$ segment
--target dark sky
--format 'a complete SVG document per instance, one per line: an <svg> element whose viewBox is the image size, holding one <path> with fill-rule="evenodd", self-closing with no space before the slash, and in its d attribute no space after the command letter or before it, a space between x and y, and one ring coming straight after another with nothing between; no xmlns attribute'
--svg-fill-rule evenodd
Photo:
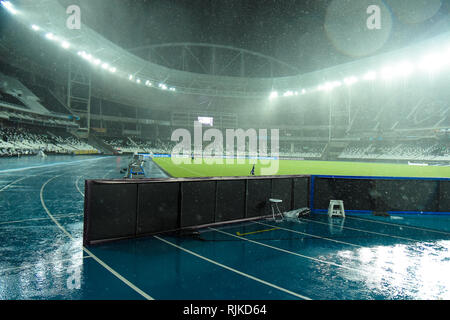
<svg viewBox="0 0 450 320"><path fill-rule="evenodd" d="M354 55L339 48L331 40L325 29L326 15L332 3L360 3L368 0L185 0L59 0L64 5L79 4L81 8L82 21L114 42L125 48L133 48L145 45L172 42L203 42L228 45L269 55L293 65L305 72L347 62L354 59L394 50L449 30L448 14L450 10L448 1L432 0L374 0L367 3L385 3L391 14L391 24L388 36L379 47L363 55ZM350 21L352 12L342 7L343 26ZM432 14L425 13L431 2L435 4ZM414 21L410 20L412 14L425 17Z"/></svg>

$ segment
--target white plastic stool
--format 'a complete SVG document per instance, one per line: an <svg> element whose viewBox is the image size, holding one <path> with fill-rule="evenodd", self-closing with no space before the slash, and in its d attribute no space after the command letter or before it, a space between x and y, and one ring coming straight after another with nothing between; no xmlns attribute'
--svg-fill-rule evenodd
<svg viewBox="0 0 450 320"><path fill-rule="evenodd" d="M345 218L345 214L344 205L342 200L330 200L328 211L328 217L337 216ZM337 206L340 208L337 210L335 210L334 207Z"/></svg>
<svg viewBox="0 0 450 320"><path fill-rule="evenodd" d="M275 217L275 213L274 204L278 211L278 212L281 217L281 221L283 220L283 216L278 206L278 203L282 203L282 200L280 199L274 199L272 198L268 200L270 201L272 210L273 218L276 222L277 221Z"/></svg>

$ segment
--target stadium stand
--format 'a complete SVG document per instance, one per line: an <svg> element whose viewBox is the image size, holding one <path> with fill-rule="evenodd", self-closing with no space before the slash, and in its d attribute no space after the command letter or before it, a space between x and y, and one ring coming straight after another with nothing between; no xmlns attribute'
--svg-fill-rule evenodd
<svg viewBox="0 0 450 320"><path fill-rule="evenodd" d="M361 142L352 143L337 157L340 159L384 160L421 160L425 161L444 160L449 158L450 150L448 146L440 142L434 141L412 141L410 142L399 142L388 145L379 146L375 143L368 144Z"/></svg>
<svg viewBox="0 0 450 320"><path fill-rule="evenodd" d="M26 126L16 127L5 124L0 124L0 156L36 155L40 150L47 154L57 154L98 153L97 150L85 142L60 129L54 128L31 126Z"/></svg>

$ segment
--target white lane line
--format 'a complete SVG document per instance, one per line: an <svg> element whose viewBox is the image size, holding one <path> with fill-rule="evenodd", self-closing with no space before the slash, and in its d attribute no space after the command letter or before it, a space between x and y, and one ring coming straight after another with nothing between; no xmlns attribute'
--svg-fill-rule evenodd
<svg viewBox="0 0 450 320"><path fill-rule="evenodd" d="M205 257L190 250L186 249L171 242L156 236L153 237L172 246L178 249L195 256L210 263L214 264L218 266L248 278L276 289L305 300L313 300L310 298L305 296L289 290L263 280L245 273L230 267L222 264L218 262Z"/></svg>
<svg viewBox="0 0 450 320"><path fill-rule="evenodd" d="M16 180L15 180L12 182L8 184L1 189L0 188L0 192L2 192L7 189L12 185L25 179L29 178L31 176L27 176L25 177L20 178Z"/></svg>
<svg viewBox="0 0 450 320"><path fill-rule="evenodd" d="M85 195L80 189L78 184L79 180L84 176L79 176L75 182L76 189L77 189L80 194L84 197Z"/></svg>
<svg viewBox="0 0 450 320"><path fill-rule="evenodd" d="M365 247L360 245L337 240L329 238L319 236L307 233L302 232L295 230L287 228L281 227L277 225L268 224L260 222L254 221L253 222L253 223L262 225L267 226L276 227L279 229L284 230L290 232L299 234L320 239L334 242L347 245L358 247Z"/></svg>
<svg viewBox="0 0 450 320"><path fill-rule="evenodd" d="M83 162L100 160L104 159L108 159L114 156L108 156L106 157L102 157L91 159L78 160L74 161L66 162L61 162L48 164L35 166L20 168L1 170L0 169L0 173L14 172L28 170L38 168L42 168L56 166L77 164Z"/></svg>
<svg viewBox="0 0 450 320"><path fill-rule="evenodd" d="M352 219L370 222L382 224L389 225L401 228L405 228L423 231L428 232L443 234L449 236L450 236L449 232L442 231L422 228L408 225L404 224L400 225L400 224L391 223L383 221L374 220L370 219L359 218L354 216L350 216L348 215L345 217Z"/></svg>
<svg viewBox="0 0 450 320"><path fill-rule="evenodd" d="M243 240L262 246L269 248L289 254L304 258L312 261L326 264L345 269L362 273L366 273L362 270L349 267L331 262L304 255L294 252L283 249L273 246L269 245L243 237L242 237L235 235L210 227L211 229L224 234Z"/></svg>
<svg viewBox="0 0 450 320"><path fill-rule="evenodd" d="M0 225L10 224L14 224L19 223L33 221L48 220L51 218L46 217L44 218L35 218L19 220L12 221L0 222ZM70 217L81 216L84 214L82 213L75 213L73 214L69 214L53 215L57 218L63 218Z"/></svg>
<svg viewBox="0 0 450 320"><path fill-rule="evenodd" d="M76 179L75 184L76 188L79 193L84 197L85 196L84 192L82 192L79 186L79 183L80 179L84 176L80 176ZM102 179L104 179L108 174L114 170L116 169L114 168L113 168L103 175Z"/></svg>
<svg viewBox="0 0 450 320"><path fill-rule="evenodd" d="M360 232L365 233L373 234L381 236L389 237L398 239L416 242L418 241L417 239L413 239L404 237L386 234L372 231L360 229L344 226L342 228L346 229ZM324 222L312 220L310 219L299 218L300 220L305 221L321 224L328 225L332 225L332 224Z"/></svg>
<svg viewBox="0 0 450 320"><path fill-rule="evenodd" d="M105 179L106 176L110 174L109 173L115 170L117 168L114 168L105 173L102 177L102 179Z"/></svg>
<svg viewBox="0 0 450 320"><path fill-rule="evenodd" d="M86 247L82 246L83 251L85 252L97 262L132 289L142 296L148 300L155 300L151 296L147 294L129 281L113 269L89 250ZM57 221L46 206L43 197L43 192L45 187L48 183L63 175L58 175L46 181L42 186L40 192L40 197L42 206L52 221L57 225L60 230L68 236L71 240L75 241L71 234Z"/></svg>
<svg viewBox="0 0 450 320"><path fill-rule="evenodd" d="M30 175L23 177L13 181L1 189L0 188L0 192L2 192L4 191L14 184L16 184L16 183L26 179L28 178L37 177L35 176L40 176L51 173L56 172L54 171L45 171L37 174L31 175Z"/></svg>
<svg viewBox="0 0 450 320"><path fill-rule="evenodd" d="M20 270L27 269L31 268L36 267L36 264L31 264L33 265L25 265L17 267L9 268L0 270L0 274L3 273ZM43 263L47 265L51 263L59 263L69 261L73 261L79 259L83 259L92 258L89 256L82 256L84 257L76 258L70 258L58 260L50 261Z"/></svg>

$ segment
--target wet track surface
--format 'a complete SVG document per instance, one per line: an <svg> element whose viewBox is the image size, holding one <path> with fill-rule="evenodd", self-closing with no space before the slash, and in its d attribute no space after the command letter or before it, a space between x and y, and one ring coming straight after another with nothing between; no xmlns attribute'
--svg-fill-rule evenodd
<svg viewBox="0 0 450 320"><path fill-rule="evenodd" d="M326 215L318 214L296 221L285 221L278 223L268 220L201 230L198 238L181 238L168 235L123 241L86 248L82 247L85 179L121 179L120 169L127 166L129 157L61 157L36 158L0 159L0 299L336 299L450 299L450 280L446 275L450 267L450 231L445 229L437 230L436 225L450 226L450 220L448 216L428 217L406 216L387 218L352 215L343 220L339 218L328 219ZM155 165L151 174L158 177L165 175Z"/></svg>

